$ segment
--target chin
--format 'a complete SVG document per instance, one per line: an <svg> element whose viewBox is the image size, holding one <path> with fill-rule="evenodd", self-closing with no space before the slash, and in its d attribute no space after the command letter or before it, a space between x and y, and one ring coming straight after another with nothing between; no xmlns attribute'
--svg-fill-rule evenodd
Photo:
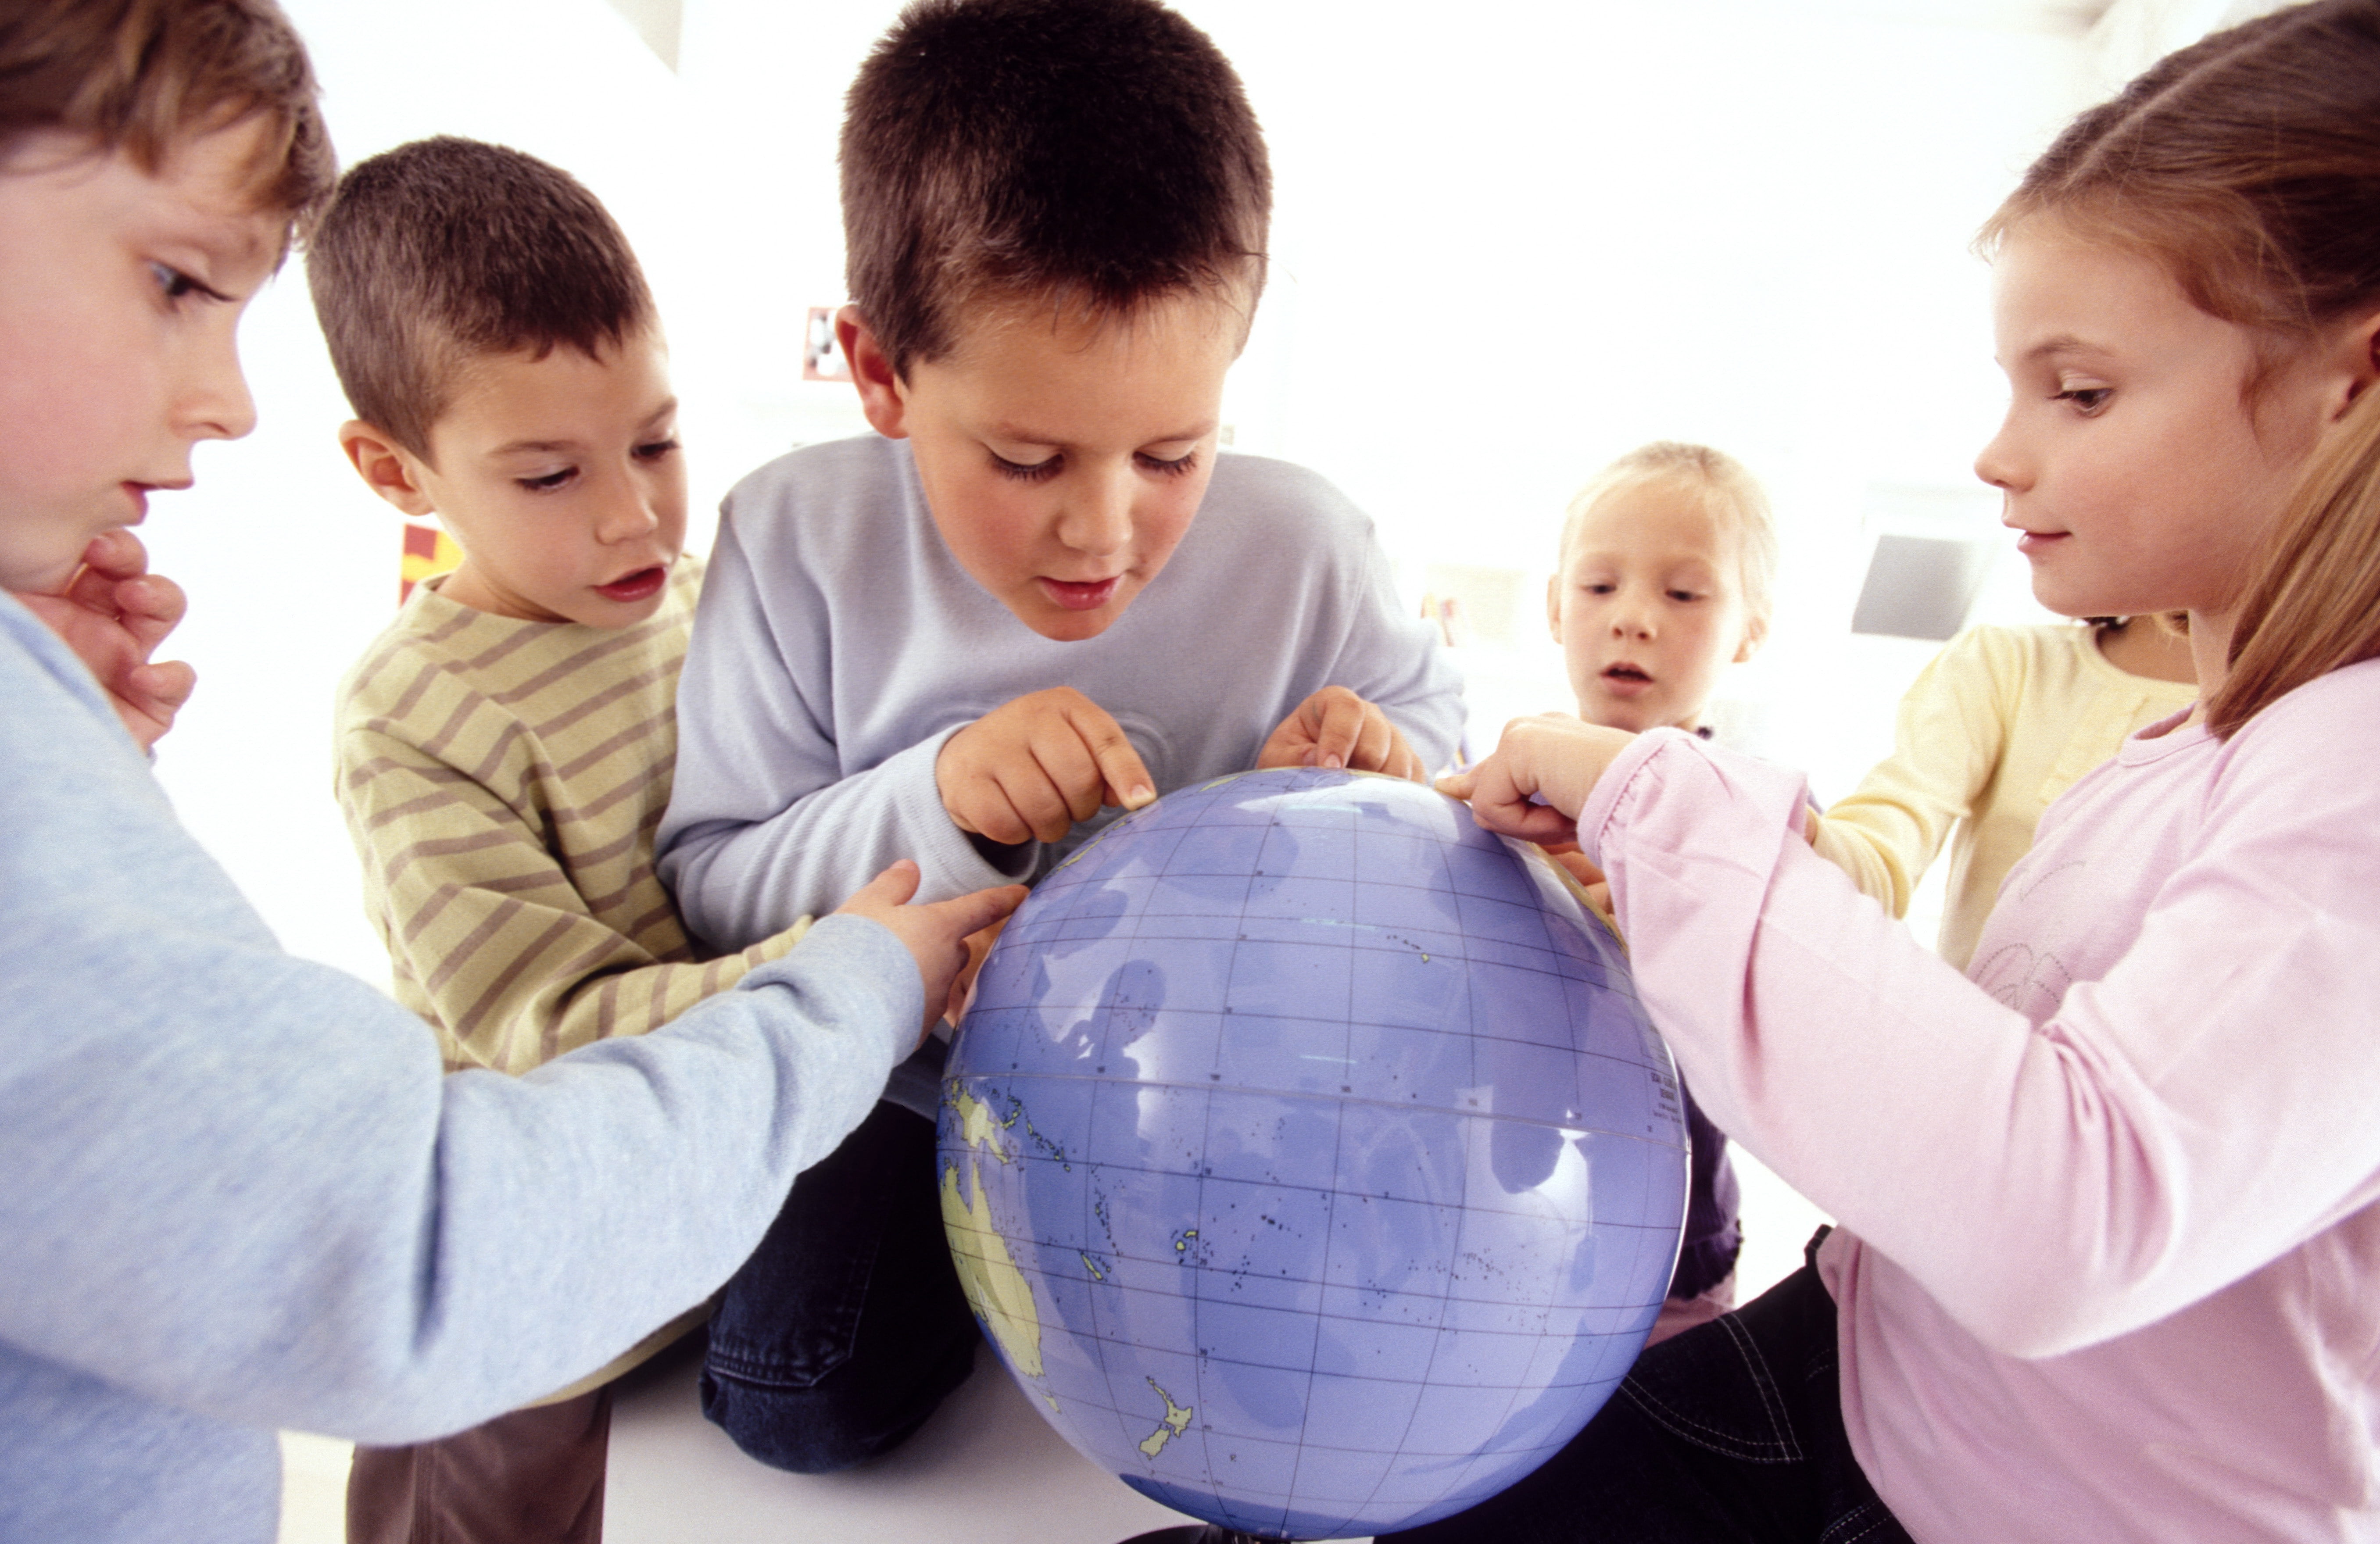
<svg viewBox="0 0 2380 1544"><path fill-rule="evenodd" d="M1121 614L1121 608L1104 608L1092 613L1043 612L1031 614L1017 613L1018 617L1031 631L1048 639L1063 642L1085 641L1102 634Z"/></svg>

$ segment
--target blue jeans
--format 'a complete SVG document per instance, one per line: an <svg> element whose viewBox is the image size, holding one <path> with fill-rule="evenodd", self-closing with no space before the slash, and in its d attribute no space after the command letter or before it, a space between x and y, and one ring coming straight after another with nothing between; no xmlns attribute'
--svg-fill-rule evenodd
<svg viewBox="0 0 2380 1544"><path fill-rule="evenodd" d="M1465 1513L1402 1533L1380 1536L1378 1544L1912 1544L1877 1496L1849 1449L1841 1416L1834 1306L1812 1262L1745 1307L1647 1350L1601 1413L1561 1452L1511 1489Z"/></svg>
<svg viewBox="0 0 2380 1544"><path fill-rule="evenodd" d="M752 1458L801 1474L845 1469L888 1452L908 1437L968 1375L979 1333L953 1267L939 1210L932 1123L893 1103L881 1101L832 1154L800 1175L759 1249L728 1283L712 1318L700 1386L703 1411Z"/></svg>

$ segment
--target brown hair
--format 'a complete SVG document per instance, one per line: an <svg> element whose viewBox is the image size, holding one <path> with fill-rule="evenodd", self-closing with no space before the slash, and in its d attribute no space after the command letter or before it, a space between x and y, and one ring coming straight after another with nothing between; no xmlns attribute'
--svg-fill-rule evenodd
<svg viewBox="0 0 2380 1544"><path fill-rule="evenodd" d="M309 244L309 288L339 379L356 414L426 461L430 430L451 403L459 373L474 356L526 351L540 358L565 344L592 358L655 323L657 310L626 237L593 195L567 173L516 150L459 138L441 137L412 142L360 163L346 174Z"/></svg>
<svg viewBox="0 0 2380 1544"><path fill-rule="evenodd" d="M2215 317L2264 334L2262 378L2291 344L2380 298L2380 0L2325 0L2265 15L2164 57L2110 101L2078 116L2034 164L1982 232L1986 249L2028 218L2046 213L2083 238L2142 253L2164 265L2193 304Z"/></svg>
<svg viewBox="0 0 2380 1544"><path fill-rule="evenodd" d="M2258 363L2242 388L2249 400L2292 353L2330 328L2380 307L2380 0L2316 0L2216 33L2156 63L2113 100L2079 116L2036 163L1982 233L1986 249L2025 220L2046 214L2082 238L2140 253L2162 264L2195 306L2255 334ZM2250 576L2229 644L2232 669L2206 704L2209 725L2225 736L2289 689L2380 650L2380 386L2366 391L2314 454Z"/></svg>
<svg viewBox="0 0 2380 1544"><path fill-rule="evenodd" d="M2228 675L2206 706L2207 723L2216 735L2228 737L2259 710L2329 671L2380 655L2380 386L2364 391L2313 455L2268 545L2235 623Z"/></svg>
<svg viewBox="0 0 2380 1544"><path fill-rule="evenodd" d="M1779 540L1769 501L1756 479L1738 459L1706 445L1659 440L1636 448L1609 464L1572 498L1567 509L1559 550L1565 562L1580 523L1592 509L1619 489L1653 481L1669 481L1692 491L1708 512L1730 522L1736 538L1741 581L1747 614L1764 626L1773 612L1773 587L1779 557Z"/></svg>
<svg viewBox="0 0 2380 1544"><path fill-rule="evenodd" d="M1203 32L1154 0L917 0L869 54L848 93L840 155L849 288L861 314L895 370L946 355L956 345L956 310L990 297L1033 297L1095 318L1126 316L1166 295L1248 282L1250 306L1262 286L1271 179L1261 133L1233 69Z"/></svg>
<svg viewBox="0 0 2380 1544"><path fill-rule="evenodd" d="M268 127L251 169L259 208L287 212L299 224L327 197L335 177L335 163L317 102L317 86L301 41L273 0L14 0L0 10L0 147L49 128L89 137L107 151L123 151L143 172L156 173L180 140L256 115Z"/></svg>

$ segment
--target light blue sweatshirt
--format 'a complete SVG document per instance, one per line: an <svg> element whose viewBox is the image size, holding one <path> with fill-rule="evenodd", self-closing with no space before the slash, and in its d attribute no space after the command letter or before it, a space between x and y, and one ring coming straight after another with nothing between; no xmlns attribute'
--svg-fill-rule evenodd
<svg viewBox="0 0 2380 1544"><path fill-rule="evenodd" d="M843 900L897 856L920 862L924 900L1040 876L1120 811L1101 811L1057 845L1028 844L994 861L952 822L935 779L936 760L951 735L1015 698L1057 686L1074 687L1112 716L1135 747L1159 793L1251 767L1269 732L1318 688L1342 685L1381 708L1433 771L1452 758L1463 714L1460 677L1427 625L1400 602L1370 520L1317 472L1266 457L1220 454L1196 517L1163 569L1102 634L1081 641L1053 641L1031 631L956 563L928 507L907 443L871 435L804 448L759 468L728 494L679 688L679 748L671 803L658 834L657 865L691 930L720 950L741 948Z"/></svg>
<svg viewBox="0 0 2380 1544"><path fill-rule="evenodd" d="M89 674L23 607L0 597L0 1541L266 1541L279 1504L276 1426L385 1443L413 1441L473 1425L581 1377L718 1286L754 1247L798 1171L828 1152L868 1112L923 1016L920 980L906 951L885 928L854 918L826 918L797 949L657 1033L586 1048L518 1079L477 1071L443 1077L429 1027L359 980L285 954L229 881L186 833Z"/></svg>

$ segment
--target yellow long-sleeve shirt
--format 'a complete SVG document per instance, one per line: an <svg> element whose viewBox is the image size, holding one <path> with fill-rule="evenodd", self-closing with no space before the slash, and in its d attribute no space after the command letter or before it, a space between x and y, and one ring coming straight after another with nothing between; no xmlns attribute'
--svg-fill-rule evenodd
<svg viewBox="0 0 2380 1544"><path fill-rule="evenodd" d="M341 685L337 712L336 793L364 867L367 909L392 954L395 995L433 1024L449 1069L477 1066L518 1074L592 1039L648 1031L793 946L798 927L720 959L699 962L652 864L653 835L669 800L675 749L674 693L701 569L690 556L677 564L662 607L646 622L618 630L521 621L469 609L423 585Z"/></svg>
<svg viewBox="0 0 2380 1544"><path fill-rule="evenodd" d="M593 1039L647 1032L794 946L808 920L737 954L700 962L653 867L653 836L668 802L676 748L674 694L702 570L697 558L679 559L662 609L643 623L618 630L509 619L462 606L423 583L340 686L336 717L335 792L363 864L367 910L392 954L394 995L432 1025L449 1071L480 1066L517 1075ZM707 1306L670 1321L607 1367L549 1397L548 1403L576 1396L638 1365L703 1320Z"/></svg>
<svg viewBox="0 0 2380 1544"><path fill-rule="evenodd" d="M1820 819L1814 837L1818 852L1846 869L1863 891L1902 917L1912 891L1955 826L1949 891L1937 947L1942 956L1963 970L2008 869L2029 849L2036 823L2048 804L2083 774L2109 758L2131 733L2188 706L2197 697L2194 686L2132 675L2107 661L2089 626L2069 624L2022 627L1978 626L1953 639L1919 676L1900 704L1895 752Z"/></svg>

